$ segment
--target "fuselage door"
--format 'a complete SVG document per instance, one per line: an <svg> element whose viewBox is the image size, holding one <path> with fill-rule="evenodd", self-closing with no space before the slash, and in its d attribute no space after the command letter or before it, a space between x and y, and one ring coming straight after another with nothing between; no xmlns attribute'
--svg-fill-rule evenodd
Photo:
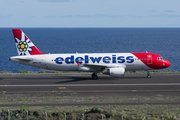
<svg viewBox="0 0 180 120"><path fill-rule="evenodd" d="M152 64L152 55L147 55L147 64Z"/></svg>

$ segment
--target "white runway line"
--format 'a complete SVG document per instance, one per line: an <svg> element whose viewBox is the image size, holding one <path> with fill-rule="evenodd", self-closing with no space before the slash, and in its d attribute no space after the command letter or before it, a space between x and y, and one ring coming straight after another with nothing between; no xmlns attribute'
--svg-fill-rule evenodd
<svg viewBox="0 0 180 120"><path fill-rule="evenodd" d="M147 83L145 84L54 84L40 85L42 84L38 85L0 85L0 87L49 87L56 86L54 87L59 86L66 86L64 87L69 86L71 87L76 86L74 87L79 86L81 87L86 86L175 86L180 85L180 83Z"/></svg>

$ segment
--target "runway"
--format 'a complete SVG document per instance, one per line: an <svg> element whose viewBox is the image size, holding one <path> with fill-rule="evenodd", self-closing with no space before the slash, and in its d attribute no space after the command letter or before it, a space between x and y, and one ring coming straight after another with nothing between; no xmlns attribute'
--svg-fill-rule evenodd
<svg viewBox="0 0 180 120"><path fill-rule="evenodd" d="M97 80L93 80L91 79L91 75L24 75L4 76L0 76L0 91L3 92L12 94L13 93L34 93L63 92L77 92L86 95L86 93L91 94L98 93L102 94L121 93L121 95L127 95L138 94L142 95L144 94L149 95L156 94L160 94L179 95L180 91L180 75L178 74L152 74L152 78L146 78L146 74L133 74L131 75L127 75L124 77L116 78L105 75L99 75L99 79Z"/></svg>

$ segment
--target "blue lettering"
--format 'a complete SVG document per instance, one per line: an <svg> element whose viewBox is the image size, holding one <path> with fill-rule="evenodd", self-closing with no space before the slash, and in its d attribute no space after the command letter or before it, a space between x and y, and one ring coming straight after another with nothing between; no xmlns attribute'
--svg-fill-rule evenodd
<svg viewBox="0 0 180 120"><path fill-rule="evenodd" d="M85 54L85 63L89 63L89 60L87 59L89 59L87 54L86 56Z"/></svg>
<svg viewBox="0 0 180 120"><path fill-rule="evenodd" d="M59 57L54 60L57 64L62 64L62 61L65 60L61 57Z"/></svg>
<svg viewBox="0 0 180 120"><path fill-rule="evenodd" d="M74 56L70 56L72 57L67 57L65 60L66 63L69 64L74 64Z"/></svg>
<svg viewBox="0 0 180 120"><path fill-rule="evenodd" d="M98 63L99 63L102 57L97 57L99 58L95 57L96 58L90 57L90 58L94 64L96 60L97 62Z"/></svg>
<svg viewBox="0 0 180 120"><path fill-rule="evenodd" d="M107 56L106 55L103 59L103 62L106 63L110 63L111 58Z"/></svg>
<svg viewBox="0 0 180 120"><path fill-rule="evenodd" d="M133 56L128 56L127 58L126 56L127 63L133 63L134 61Z"/></svg>
<svg viewBox="0 0 180 120"><path fill-rule="evenodd" d="M112 63L116 63L116 55L112 55Z"/></svg>
<svg viewBox="0 0 180 120"><path fill-rule="evenodd" d="M119 60L118 63L124 63L125 61L124 56L120 56L116 59Z"/></svg>
<svg viewBox="0 0 180 120"><path fill-rule="evenodd" d="M90 57L87 55L86 55L83 57L85 58L81 57L74 58L74 55L70 55L72 56L64 58L60 57L57 57L54 61L58 64L63 64L63 62L64 60L66 64L74 64L74 62L79 63L83 63L84 60L86 64L89 63L89 57L93 63L100 63L100 62L102 58L102 57ZM111 59L112 61L112 63L117 63L115 62L121 63L125 63L125 62L129 63L133 63L134 61L134 60L133 56L128 56L127 55L126 60L124 56L120 56L116 58L116 55L112 55L112 58L108 56L103 57L103 61L105 63L111 63Z"/></svg>
<svg viewBox="0 0 180 120"><path fill-rule="evenodd" d="M77 57L76 59L76 63L82 63L82 60L85 60L81 57Z"/></svg>

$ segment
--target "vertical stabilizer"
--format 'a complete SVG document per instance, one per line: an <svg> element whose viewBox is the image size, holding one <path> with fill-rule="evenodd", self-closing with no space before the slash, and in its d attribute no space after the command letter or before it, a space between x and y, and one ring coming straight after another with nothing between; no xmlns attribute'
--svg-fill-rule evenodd
<svg viewBox="0 0 180 120"><path fill-rule="evenodd" d="M34 55L42 55L45 54L40 51L38 49L32 42L24 33L21 29L12 29L13 33L16 46L17 50L19 56Z"/></svg>

